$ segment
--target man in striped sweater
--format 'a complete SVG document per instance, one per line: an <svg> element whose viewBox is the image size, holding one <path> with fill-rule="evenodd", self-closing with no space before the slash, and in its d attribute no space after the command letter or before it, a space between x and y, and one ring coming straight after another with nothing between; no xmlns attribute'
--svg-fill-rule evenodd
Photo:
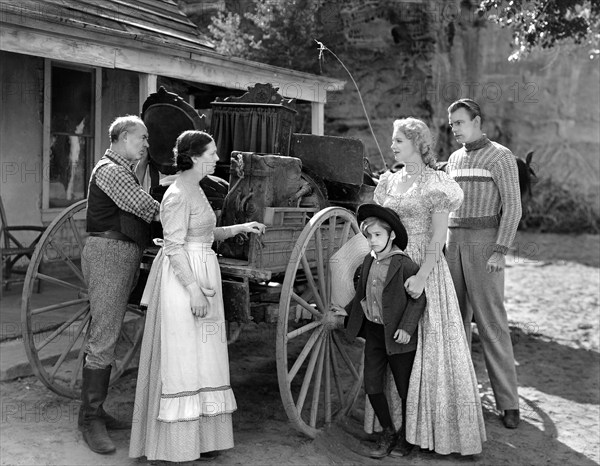
<svg viewBox="0 0 600 466"><path fill-rule="evenodd" d="M453 153L448 162L447 171L459 184L464 192L464 201L458 210L450 214L447 247L447 260L457 293L468 341L471 342L471 323L473 315L477 324L490 380L496 401L497 409L501 412L504 425L508 428L517 428L520 418L515 363L507 316L504 306L504 278L505 256L514 239L521 215L520 194L516 159L509 149L488 139L481 129L482 117L479 105L471 99L461 99L451 104L448 109L450 125L456 140L464 146Z"/></svg>

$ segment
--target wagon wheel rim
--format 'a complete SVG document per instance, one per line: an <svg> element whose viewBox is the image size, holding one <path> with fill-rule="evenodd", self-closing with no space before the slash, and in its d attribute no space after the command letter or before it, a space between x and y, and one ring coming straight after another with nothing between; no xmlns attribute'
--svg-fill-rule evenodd
<svg viewBox="0 0 600 466"><path fill-rule="evenodd" d="M335 315L335 311L332 307L332 255L358 234L358 226L352 213L342 207L330 207L317 213L305 227L298 239L289 261L281 291L277 335L277 367L280 392L286 413L293 424L300 431L313 438L325 427L335 420L349 415L357 399L363 380L363 348L361 344L348 342L343 334L343 318ZM311 318L298 326L290 320L298 308ZM364 258L362 250L359 254Z"/></svg>
<svg viewBox="0 0 600 466"><path fill-rule="evenodd" d="M80 385L85 345L91 317L87 288L81 267L79 256L85 244L85 234L82 229L87 203L85 199L71 205L55 218L42 235L32 255L25 278L22 295L21 314L22 333L25 350L33 372L44 385L57 394L71 398L78 398L80 394ZM143 315L136 306L129 306L124 320L132 323L125 326L119 338L119 350L111 375L111 383L115 382L127 368L138 351L143 333ZM66 267L56 268L48 264L52 259ZM53 285L52 289L43 291L46 284ZM35 294L37 283L40 283L40 292Z"/></svg>

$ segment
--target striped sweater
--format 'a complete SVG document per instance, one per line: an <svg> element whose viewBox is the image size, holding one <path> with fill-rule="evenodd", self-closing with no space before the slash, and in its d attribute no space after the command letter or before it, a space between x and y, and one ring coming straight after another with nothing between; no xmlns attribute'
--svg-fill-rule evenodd
<svg viewBox="0 0 600 466"><path fill-rule="evenodd" d="M484 135L479 140L466 144L451 155L448 162L447 171L459 184L464 193L464 201L458 210L450 213L449 228L470 228L475 229L498 228L496 243L493 250L505 254L513 242L522 212L516 159L510 150L499 144L491 141Z"/></svg>

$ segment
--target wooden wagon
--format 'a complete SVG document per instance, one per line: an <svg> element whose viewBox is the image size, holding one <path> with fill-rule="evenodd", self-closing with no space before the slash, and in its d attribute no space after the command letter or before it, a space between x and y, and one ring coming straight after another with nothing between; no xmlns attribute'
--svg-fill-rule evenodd
<svg viewBox="0 0 600 466"><path fill-rule="evenodd" d="M348 342L340 331L342 319L334 310L352 293L352 277L365 252L353 211L358 204L371 199L374 185L364 166L363 148L360 141L293 133L293 102L283 100L270 85L251 90L243 97L214 103L211 130L226 123L232 112L247 113L258 110L277 120L267 142L254 135L234 141L223 132L214 131L222 156L217 170L229 183L213 178L206 179L203 186L223 225L254 220L266 223L267 230L264 236L237 237L216 245L222 274L229 341L235 341L244 324L250 322L277 322L275 351L280 393L286 413L295 427L312 438L338 416L348 415L356 400L362 384L362 346L358 343ZM22 306L23 339L28 357L37 377L51 390L66 397L78 398L86 332L91 317L88 297L79 257L85 243L85 199L63 211L48 227L39 242L31 259L23 289ZM153 192L160 194L158 179L172 170L170 156L175 137L184 129L203 129L203 119L178 97L162 89L148 99L141 114L150 132L150 177ZM151 247L145 251L137 287L132 294L117 349L117 356L112 373L113 382L136 363L144 326L144 310L139 305L139 297L157 248ZM166 128L160 121L175 122ZM160 224L154 234L160 236Z"/></svg>

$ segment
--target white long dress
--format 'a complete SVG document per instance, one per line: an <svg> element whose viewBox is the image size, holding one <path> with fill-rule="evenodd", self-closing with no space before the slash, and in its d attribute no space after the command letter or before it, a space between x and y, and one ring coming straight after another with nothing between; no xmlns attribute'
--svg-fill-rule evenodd
<svg viewBox="0 0 600 466"><path fill-rule="evenodd" d="M150 460L163 460L176 462L197 460L203 452L233 448L232 413L238 408L230 384L228 353L219 264L211 247L215 234L221 229L215 229L216 217L206 197L197 184L191 186L178 179L168 189L161 204L161 218L164 234L164 245L153 263L143 299L148 305L136 391L134 414L129 453L131 457L145 456ZM208 298L209 308L206 317L200 318L192 315L189 295L183 284L195 279L204 288L215 290L215 295Z"/></svg>

